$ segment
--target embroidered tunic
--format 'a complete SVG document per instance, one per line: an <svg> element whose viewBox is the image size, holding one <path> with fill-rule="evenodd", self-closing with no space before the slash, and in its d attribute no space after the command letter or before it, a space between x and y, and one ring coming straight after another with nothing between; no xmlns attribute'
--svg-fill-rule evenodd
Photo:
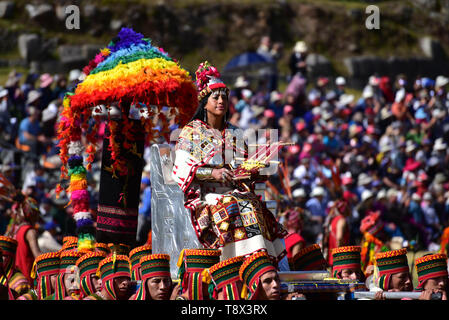
<svg viewBox="0 0 449 320"><path fill-rule="evenodd" d="M191 214L191 220L199 241L207 248L222 249L221 260L243 255L247 255L262 249L267 250L268 254L279 261L286 254L284 242L282 240L287 233L256 194L221 182L211 181L202 181L195 179L197 169L205 166L215 168L227 168L231 170L235 165L235 161L229 161L238 157L243 157L247 155L246 149L243 138L243 131L228 123L222 132L213 129L200 120L193 120L183 128L178 139L175 152L176 156L172 176L184 193L184 204Z"/></svg>

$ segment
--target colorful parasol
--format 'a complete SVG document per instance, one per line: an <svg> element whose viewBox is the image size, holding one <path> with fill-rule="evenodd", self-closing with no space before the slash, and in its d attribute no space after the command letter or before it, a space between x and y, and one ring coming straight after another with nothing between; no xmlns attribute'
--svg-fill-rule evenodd
<svg viewBox="0 0 449 320"><path fill-rule="evenodd" d="M174 117L176 122L182 126L189 120L197 106L197 90L188 72L180 67L178 63L162 49L152 45L151 40L129 28L122 28L118 35L83 69L84 79L77 86L74 92L66 95L63 102L64 107L58 127L58 135L61 159L63 164L61 168L61 179L70 178L70 185L67 191L71 193L71 204L74 209L74 217L80 230L85 228L86 242L84 247L93 249L92 221L89 209L89 197L87 189L86 170L90 170L96 150L97 133L100 121L99 117L94 111L99 105L112 106L119 109L119 115L122 125L118 126L116 121L108 121L108 128L111 142L108 148L111 152L112 163L111 168L114 175L127 176L129 168L123 156L123 152L136 153L136 137L145 136L145 142L149 143L162 134L168 141L170 132L167 116ZM130 107L138 108L140 115L140 121L129 121ZM154 120L156 115L161 122L158 129ZM169 107L169 114L162 113L162 107ZM83 156L85 151L88 155L85 168ZM83 133L88 147L84 148L82 140ZM59 184L56 192L63 191ZM79 249L83 238L79 236ZM92 118L96 120L92 126ZM109 112L109 119L113 118Z"/></svg>

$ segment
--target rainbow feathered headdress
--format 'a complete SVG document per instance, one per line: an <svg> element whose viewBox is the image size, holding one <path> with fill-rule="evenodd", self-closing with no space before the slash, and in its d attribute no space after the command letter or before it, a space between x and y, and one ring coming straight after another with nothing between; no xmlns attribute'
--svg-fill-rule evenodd
<svg viewBox="0 0 449 320"><path fill-rule="evenodd" d="M61 179L70 179L70 184L67 190L71 195L71 204L74 210L74 217L77 222L78 248L93 250L95 241L92 217L90 211L86 175L95 157L99 115L93 111L100 105L108 106L117 104L120 109L123 128L118 132L116 121L108 121L111 137L112 171L114 175L127 175L128 171L125 160L120 156L120 147L130 152L136 152L135 136L146 136L146 142L151 142L156 137L163 135L168 141L170 130L167 115L161 112L163 107L169 107L169 116L173 116L176 122L182 126L189 120L197 105L197 94L195 85L188 72L184 69L162 49L152 45L151 40L129 28L122 28L118 35L83 69L83 80L79 83L73 93L66 94L63 103L64 108L58 126L58 138L62 163L61 172ZM141 117L139 126L128 118L131 105L139 110ZM158 129L154 126L153 117L158 114L161 122ZM80 140L84 133L86 137L87 147ZM117 143L117 135L123 135L121 144ZM90 125L92 118L96 120L92 128ZM56 192L63 191L59 184ZM83 159L84 152L88 154L87 159Z"/></svg>

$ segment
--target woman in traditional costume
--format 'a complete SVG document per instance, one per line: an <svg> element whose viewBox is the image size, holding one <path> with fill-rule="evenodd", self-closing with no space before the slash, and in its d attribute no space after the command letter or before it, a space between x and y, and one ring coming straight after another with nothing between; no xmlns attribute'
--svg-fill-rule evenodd
<svg viewBox="0 0 449 320"><path fill-rule="evenodd" d="M190 211L192 224L199 240L205 248L218 249L222 251L221 259L225 260L233 257L249 255L263 249L278 262L286 253L283 239L286 232L252 189L233 176L237 167L235 160L247 156L247 149L243 139L243 132L226 121L229 117L229 90L220 78L219 72L206 61L200 65L196 73L199 106L191 121L183 128L177 140L175 161L172 175L184 193L184 205ZM257 176L251 176L250 183L256 180Z"/></svg>

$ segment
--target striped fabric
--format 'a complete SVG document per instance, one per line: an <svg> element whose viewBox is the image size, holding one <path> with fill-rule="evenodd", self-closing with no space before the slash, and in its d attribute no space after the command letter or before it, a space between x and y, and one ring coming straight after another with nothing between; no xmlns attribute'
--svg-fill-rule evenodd
<svg viewBox="0 0 449 320"><path fill-rule="evenodd" d="M130 263L129 258L125 255L111 255L100 262L98 270L99 270L102 281L107 281L114 278L123 276L131 278L130 271Z"/></svg>
<svg viewBox="0 0 449 320"><path fill-rule="evenodd" d="M60 256L60 260L59 273L57 278L55 294L55 300L62 300L67 297L66 289L64 283L64 275L67 273L73 273L74 271L73 267L76 265L76 261L85 253L75 250L65 251L61 252Z"/></svg>
<svg viewBox="0 0 449 320"><path fill-rule="evenodd" d="M60 252L52 252L40 255L36 258L31 273L31 277L37 279L37 293L39 300L43 300L49 296L54 292L51 287L50 276L59 274L59 269L60 259L59 261Z"/></svg>
<svg viewBox="0 0 449 320"><path fill-rule="evenodd" d="M31 289L31 285L27 279L21 272L17 271L16 271L9 280L9 286L12 290L16 291L19 295L19 296L24 294L30 290Z"/></svg>
<svg viewBox="0 0 449 320"><path fill-rule="evenodd" d="M212 298L217 299L219 290L223 290L223 295L225 300L240 300L240 294L236 284L240 279L239 271L242 264L244 260L244 256L240 256L225 260L216 264L209 268L209 272L211 279L209 286L209 292L212 291Z"/></svg>
<svg viewBox="0 0 449 320"><path fill-rule="evenodd" d="M338 272L339 272L343 269L356 269L361 270L361 256L360 254L361 250L361 246L342 246L344 247L339 247L332 250L333 260L332 273L333 277L337 277Z"/></svg>
<svg viewBox="0 0 449 320"><path fill-rule="evenodd" d="M15 257L18 241L10 237L4 236L0 236L0 248L2 249L3 255L4 256L6 256Z"/></svg>
<svg viewBox="0 0 449 320"><path fill-rule="evenodd" d="M85 254L76 261L76 266L79 268L81 293L82 297L86 297L96 292L95 291L91 279L91 275L96 273L100 262L106 257L106 253L102 251L98 252L90 252Z"/></svg>
<svg viewBox="0 0 449 320"><path fill-rule="evenodd" d="M178 260L177 264L179 268L178 272L178 276L181 281L181 288L182 292L189 292L189 300L203 300L203 278L201 273L206 269L211 267L215 264L219 262L221 251L216 249L183 249Z"/></svg>
<svg viewBox="0 0 449 320"><path fill-rule="evenodd" d="M27 292L18 297L16 300L39 300L39 299L34 290L31 290Z"/></svg>
<svg viewBox="0 0 449 320"><path fill-rule="evenodd" d="M424 284L428 279L442 277L448 278L447 261L447 256L444 254L433 254L427 255L416 259L415 264L418 276L418 284L417 289L422 289Z"/></svg>
<svg viewBox="0 0 449 320"><path fill-rule="evenodd" d="M135 281L141 280L141 272L140 259L145 256L151 254L153 248L149 245L144 245L135 248L129 252L129 258L131 262L131 278L134 282Z"/></svg>
<svg viewBox="0 0 449 320"><path fill-rule="evenodd" d="M322 270L326 270L328 265L326 260L325 260L320 247L318 244L314 244L305 248L304 248L292 257L290 264L293 271L301 271Z"/></svg>
<svg viewBox="0 0 449 320"><path fill-rule="evenodd" d="M277 271L275 267L270 259L268 255L265 251L261 251L253 254L250 257L246 258L240 268L239 273L240 279L244 282L244 287L242 291L242 298L249 300L255 300L258 298L258 294L260 278L264 273L271 271ZM245 289L249 288L249 292Z"/></svg>

